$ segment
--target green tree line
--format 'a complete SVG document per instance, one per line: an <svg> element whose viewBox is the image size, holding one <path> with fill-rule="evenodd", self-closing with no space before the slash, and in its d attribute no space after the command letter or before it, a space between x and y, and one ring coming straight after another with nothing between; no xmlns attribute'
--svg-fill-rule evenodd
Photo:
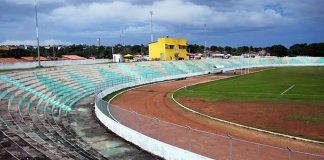
<svg viewBox="0 0 324 160"><path fill-rule="evenodd" d="M148 55L148 46L143 45L124 45L118 44L114 46L102 46L98 47L96 46L80 45L76 45L64 46L60 49L57 47L47 49L44 47L40 47L41 56L48 57L60 57L63 55L77 55L88 58L90 57L101 58L112 58L112 53L131 54L141 54ZM240 55L251 51L256 52L263 50L267 51L269 53L273 56L314 56L318 57L320 56L324 56L324 43L313 43L309 44L303 43L305 44L295 44L287 48L282 45L275 45L268 47L241 46L236 48L235 47L225 46L226 47L212 45L212 46L205 48L208 50L213 51L217 50L222 52L225 51L232 55ZM13 50L0 50L0 58L11 57L17 58L25 56L37 57L37 49L30 49L26 50L22 49L15 49ZM204 53L204 45L190 44L187 48L188 52L193 53Z"/></svg>

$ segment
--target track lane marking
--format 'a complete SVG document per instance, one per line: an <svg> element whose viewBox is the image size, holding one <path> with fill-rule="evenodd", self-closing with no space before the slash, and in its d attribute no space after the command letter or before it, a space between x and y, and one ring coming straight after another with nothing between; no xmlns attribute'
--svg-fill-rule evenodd
<svg viewBox="0 0 324 160"><path fill-rule="evenodd" d="M283 95L290 90L296 86L294 85L291 86L280 94L281 95Z"/></svg>

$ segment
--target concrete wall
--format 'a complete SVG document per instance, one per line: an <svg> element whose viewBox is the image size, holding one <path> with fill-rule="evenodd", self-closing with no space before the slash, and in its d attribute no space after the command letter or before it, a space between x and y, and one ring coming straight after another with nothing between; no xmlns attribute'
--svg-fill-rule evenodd
<svg viewBox="0 0 324 160"><path fill-rule="evenodd" d="M85 60L72 60L54 61L41 61L41 65L45 67L64 66L73 65L77 65L92 64L105 63L112 62L112 60L110 59L89 59ZM0 70L17 69L23 69L34 68L38 66L38 62L18 62L14 63L0 63Z"/></svg>
<svg viewBox="0 0 324 160"><path fill-rule="evenodd" d="M107 127L112 131L124 139L137 145L143 149L154 154L169 160L210 160L209 158L190 152L174 146L165 143L154 139L142 134L127 127L111 119L104 114L95 106L95 112L98 119Z"/></svg>

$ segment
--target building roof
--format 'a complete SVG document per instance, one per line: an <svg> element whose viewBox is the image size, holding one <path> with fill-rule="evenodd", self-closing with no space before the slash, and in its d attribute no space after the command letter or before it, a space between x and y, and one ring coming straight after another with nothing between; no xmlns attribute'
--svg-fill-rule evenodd
<svg viewBox="0 0 324 160"><path fill-rule="evenodd" d="M36 57L22 57L20 58L26 61L36 61L39 59ZM46 58L41 56L40 59L40 61L47 61L50 60Z"/></svg>
<svg viewBox="0 0 324 160"><path fill-rule="evenodd" d="M14 58L0 58L0 63L9 63L22 62L26 62L26 60Z"/></svg>
<svg viewBox="0 0 324 160"><path fill-rule="evenodd" d="M220 51L216 50L211 50L213 51L209 51L208 54L217 54L222 53Z"/></svg>
<svg viewBox="0 0 324 160"><path fill-rule="evenodd" d="M79 55L62 55L62 59L73 60L85 60L86 58L78 56Z"/></svg>
<svg viewBox="0 0 324 160"><path fill-rule="evenodd" d="M0 50L11 50L18 49L18 47L14 46L0 46Z"/></svg>
<svg viewBox="0 0 324 160"><path fill-rule="evenodd" d="M187 53L187 56L195 56L195 54L193 53Z"/></svg>

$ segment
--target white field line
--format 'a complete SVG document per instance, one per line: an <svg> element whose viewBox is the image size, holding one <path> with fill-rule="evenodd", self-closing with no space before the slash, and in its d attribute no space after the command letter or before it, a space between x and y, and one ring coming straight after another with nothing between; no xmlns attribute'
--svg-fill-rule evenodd
<svg viewBox="0 0 324 160"><path fill-rule="evenodd" d="M281 95L283 95L290 90L296 86L294 85L291 86L280 94Z"/></svg>

